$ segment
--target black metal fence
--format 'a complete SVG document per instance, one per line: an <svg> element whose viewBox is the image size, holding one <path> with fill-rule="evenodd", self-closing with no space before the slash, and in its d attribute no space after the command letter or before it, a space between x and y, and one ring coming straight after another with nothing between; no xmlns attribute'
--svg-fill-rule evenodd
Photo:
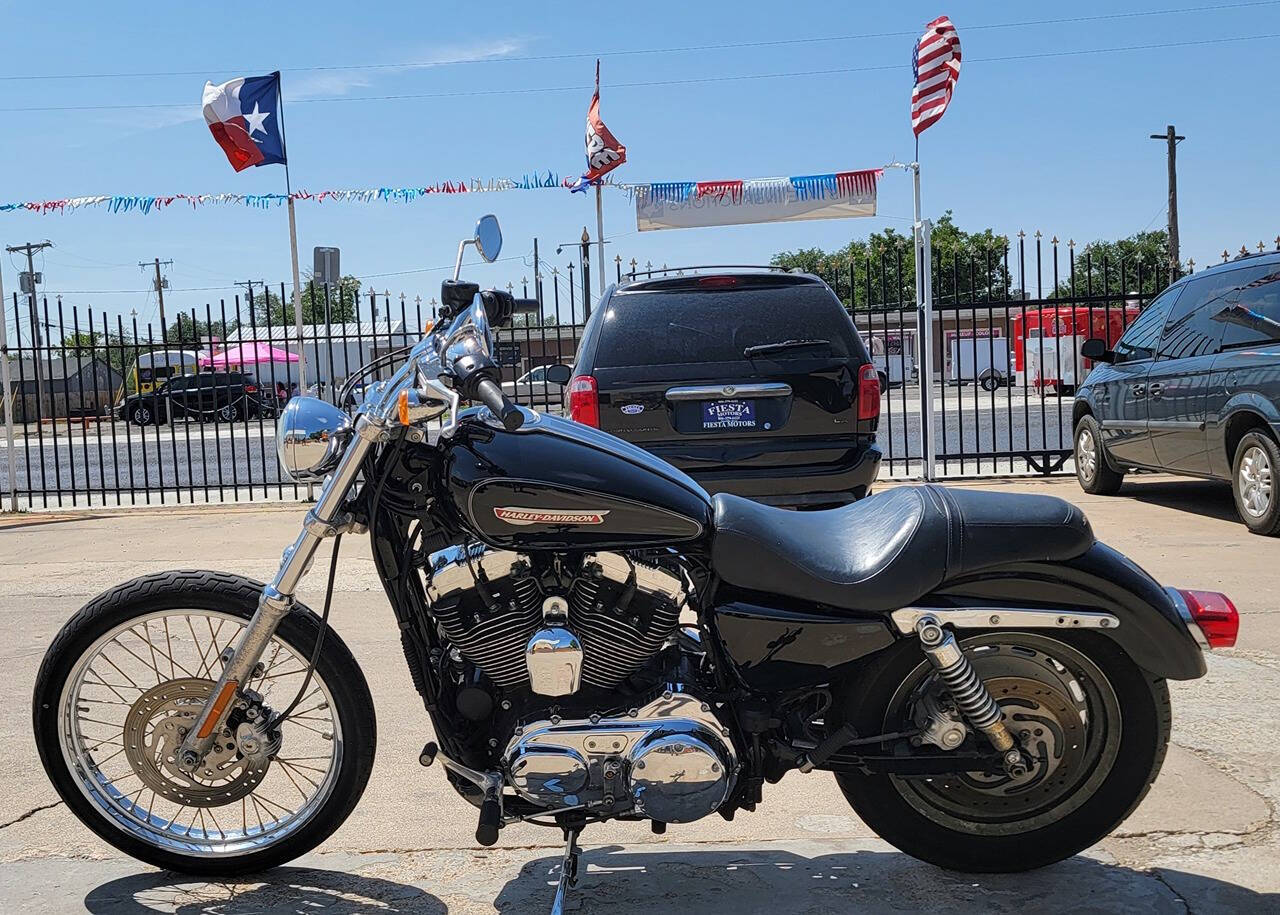
<svg viewBox="0 0 1280 915"><path fill-rule="evenodd" d="M20 505L40 507L224 502L298 498L307 490L281 475L275 455L274 418L284 401L298 391L298 363L286 361L298 343L283 283L141 323L124 317L17 294L7 304L15 425L12 448L0 441L0 486L8 509L11 487ZM932 266L934 321L926 344L932 347L934 378L920 378L920 333L914 301L914 263L910 245L814 266L850 309L882 377L880 434L886 476L913 476L921 471L921 384L932 385L937 470L944 475L1062 471L1070 465L1072 394L1089 369L1078 350L1085 338L1102 335L1112 342L1168 280L1166 264L1109 259L1037 235L986 249L936 250ZM362 395L359 385L387 377L398 364L394 358L357 383L358 368L415 340L436 314L435 300L380 292L308 287L303 303L306 385L331 402L348 407ZM571 362L592 304L591 283L572 263L563 270L543 264L540 275L512 280L511 291L542 301L542 311L499 333L497 355L511 396L538 409L559 410L562 390L539 376L538 366ZM242 369L253 376L253 390L232 410L195 408L159 391L166 422L138 425L126 408L132 396L149 393L171 376L189 373L216 341L218 350L240 348L275 359L199 367L201 372ZM611 279L676 273L675 268L617 260Z"/></svg>

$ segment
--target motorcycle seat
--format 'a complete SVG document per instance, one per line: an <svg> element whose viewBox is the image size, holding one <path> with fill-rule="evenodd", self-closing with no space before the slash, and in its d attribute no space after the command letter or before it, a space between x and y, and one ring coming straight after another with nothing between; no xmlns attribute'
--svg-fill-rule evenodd
<svg viewBox="0 0 1280 915"><path fill-rule="evenodd" d="M711 552L712 567L725 583L745 589L780 594L841 609L880 612L904 607L948 581L991 567L1022 561L1061 561L1081 555L1094 544L1094 534L1082 511L1057 497L980 491L925 485L895 488L840 508L811 512L787 511L728 494L714 496L714 528Z"/></svg>

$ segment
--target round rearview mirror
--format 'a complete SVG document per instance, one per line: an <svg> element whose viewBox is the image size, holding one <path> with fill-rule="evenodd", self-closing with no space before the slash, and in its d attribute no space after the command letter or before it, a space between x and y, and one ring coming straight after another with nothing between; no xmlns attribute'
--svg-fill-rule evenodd
<svg viewBox="0 0 1280 915"><path fill-rule="evenodd" d="M477 223L474 240L478 250L484 260L491 263L498 258L502 245L502 236L499 222L494 215L490 214L482 217Z"/></svg>

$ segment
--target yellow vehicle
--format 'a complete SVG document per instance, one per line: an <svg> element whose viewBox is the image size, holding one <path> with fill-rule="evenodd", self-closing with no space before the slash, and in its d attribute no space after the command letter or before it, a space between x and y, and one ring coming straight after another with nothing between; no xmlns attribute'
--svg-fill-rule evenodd
<svg viewBox="0 0 1280 915"><path fill-rule="evenodd" d="M198 354L192 351L178 350L159 350L140 354L130 372L133 391L140 393L149 393L172 376L196 372L198 368Z"/></svg>

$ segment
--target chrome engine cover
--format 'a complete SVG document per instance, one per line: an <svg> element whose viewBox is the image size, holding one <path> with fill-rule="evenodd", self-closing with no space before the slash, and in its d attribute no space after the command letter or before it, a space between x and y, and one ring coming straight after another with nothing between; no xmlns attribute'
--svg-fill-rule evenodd
<svg viewBox="0 0 1280 915"><path fill-rule="evenodd" d="M504 753L509 785L525 799L550 809L582 805L595 812L634 812L664 823L689 823L716 811L730 795L738 768L736 752L726 730L707 704L689 694L670 690L648 704L622 715L573 720L540 720L519 728Z"/></svg>

